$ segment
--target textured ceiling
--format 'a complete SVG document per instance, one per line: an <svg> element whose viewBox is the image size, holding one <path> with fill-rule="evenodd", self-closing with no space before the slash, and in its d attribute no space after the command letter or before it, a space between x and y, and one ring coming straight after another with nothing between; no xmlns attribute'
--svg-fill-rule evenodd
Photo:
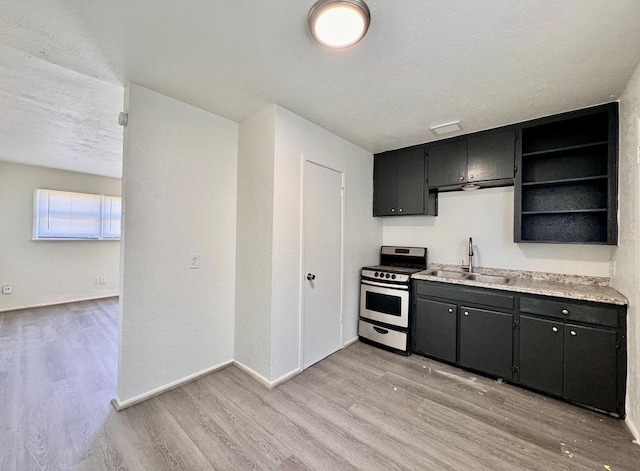
<svg viewBox="0 0 640 471"><path fill-rule="evenodd" d="M306 15L314 0L226 1L198 0L159 2L151 0L0 0L0 42L97 79L107 87L132 81L239 122L271 103L277 103L373 152L434 140L429 126L460 119L465 133L618 99L640 58L640 2L636 0L485 0L401 0L367 0L373 20L365 40L349 50L331 51L314 44L306 28ZM5 154L0 143L0 159Z"/></svg>

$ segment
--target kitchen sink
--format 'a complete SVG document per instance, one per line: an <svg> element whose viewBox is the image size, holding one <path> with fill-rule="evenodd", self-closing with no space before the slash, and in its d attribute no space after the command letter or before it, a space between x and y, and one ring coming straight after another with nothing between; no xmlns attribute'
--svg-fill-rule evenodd
<svg viewBox="0 0 640 471"><path fill-rule="evenodd" d="M504 284L508 284L512 281L510 278L499 276L487 275L475 273L467 274L465 279L481 282L488 283Z"/></svg>
<svg viewBox="0 0 640 471"><path fill-rule="evenodd" d="M431 270L425 273L426 275L431 276L449 279L465 280L476 281L485 283L504 284L510 284L513 280L510 278L500 276L486 275L478 273L471 273L440 270Z"/></svg>
<svg viewBox="0 0 640 471"><path fill-rule="evenodd" d="M451 271L435 270L431 270L425 274L427 275L444 278L453 279L466 279L467 273Z"/></svg>

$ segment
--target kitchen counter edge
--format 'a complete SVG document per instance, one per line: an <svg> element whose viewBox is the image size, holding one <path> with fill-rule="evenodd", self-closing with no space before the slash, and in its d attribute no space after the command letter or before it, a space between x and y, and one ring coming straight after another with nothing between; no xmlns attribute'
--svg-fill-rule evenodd
<svg viewBox="0 0 640 471"><path fill-rule="evenodd" d="M511 273L512 282L508 284L490 283L470 280L452 279L429 275L425 274L434 268L413 274L411 278L416 280L442 282L443 283L486 288L498 290L557 297L618 305L629 305L626 297L610 286L603 286L591 284L582 284L517 277Z"/></svg>

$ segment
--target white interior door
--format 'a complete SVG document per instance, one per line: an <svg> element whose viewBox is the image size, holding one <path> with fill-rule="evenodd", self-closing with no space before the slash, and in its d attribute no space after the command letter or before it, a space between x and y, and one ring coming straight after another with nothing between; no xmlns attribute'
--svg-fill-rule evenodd
<svg viewBox="0 0 640 471"><path fill-rule="evenodd" d="M342 173L309 161L304 161L304 188L303 192L304 210L304 283L303 346L303 367L306 368L341 348L342 340L341 318L342 298L342 240L343 228Z"/></svg>

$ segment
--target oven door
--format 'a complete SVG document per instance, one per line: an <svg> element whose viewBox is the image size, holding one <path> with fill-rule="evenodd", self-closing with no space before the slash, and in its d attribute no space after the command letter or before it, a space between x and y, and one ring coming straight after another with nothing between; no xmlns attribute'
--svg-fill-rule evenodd
<svg viewBox="0 0 640 471"><path fill-rule="evenodd" d="M403 328L408 328L409 322L409 287L405 285L392 285L371 281L361 280L360 307L360 316L364 318Z"/></svg>

